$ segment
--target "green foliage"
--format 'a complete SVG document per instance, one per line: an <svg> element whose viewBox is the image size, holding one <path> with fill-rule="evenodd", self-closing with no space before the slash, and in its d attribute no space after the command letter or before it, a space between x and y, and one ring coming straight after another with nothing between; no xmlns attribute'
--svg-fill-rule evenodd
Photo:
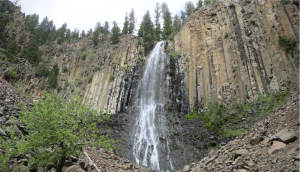
<svg viewBox="0 0 300 172"><path fill-rule="evenodd" d="M13 20L13 18L11 17L16 7L13 4L13 3L7 0L3 1L2 0L0 7L0 33L4 33L3 32L9 22Z"/></svg>
<svg viewBox="0 0 300 172"><path fill-rule="evenodd" d="M64 88L65 86L65 88L69 87L70 83L67 81L69 80L65 80Z"/></svg>
<svg viewBox="0 0 300 172"><path fill-rule="evenodd" d="M93 42L94 46L96 46L98 43L98 38L100 34L100 31L97 30L93 32L93 37L88 39L91 39Z"/></svg>
<svg viewBox="0 0 300 172"><path fill-rule="evenodd" d="M204 5L208 5L212 3L212 0L204 0Z"/></svg>
<svg viewBox="0 0 300 172"><path fill-rule="evenodd" d="M211 100L206 111L198 113L194 111L186 115L186 119L193 120L198 119L204 122L204 125L217 134L221 135L224 137L231 137L243 133L246 129L243 128L241 124L245 121L251 122L253 119L253 117L262 119L272 112L277 108L284 104L287 98L290 94L289 90L282 90L277 93L272 93L265 96L261 96L258 101L251 103L246 103L238 104L240 103L235 103L225 108L221 106L219 106L217 100ZM250 113L248 112L255 108L256 114Z"/></svg>
<svg viewBox="0 0 300 172"><path fill-rule="evenodd" d="M115 75L111 75L110 77L110 81L113 81L115 79Z"/></svg>
<svg viewBox="0 0 300 172"><path fill-rule="evenodd" d="M80 49L81 52L85 52L86 50L86 46L84 44Z"/></svg>
<svg viewBox="0 0 300 172"><path fill-rule="evenodd" d="M149 11L147 11L143 18L140 28L138 32L138 36L143 38L143 45L145 48L146 52L150 51L152 48L154 44L155 37L153 21L152 23Z"/></svg>
<svg viewBox="0 0 300 172"><path fill-rule="evenodd" d="M75 82L76 86L81 86L83 82L81 79L77 79Z"/></svg>
<svg viewBox="0 0 300 172"><path fill-rule="evenodd" d="M62 86L60 85L58 85L57 88L58 91L62 90Z"/></svg>
<svg viewBox="0 0 300 172"><path fill-rule="evenodd" d="M58 84L57 83L59 71L58 65L56 65L58 64L54 65L51 71L49 76L48 83L52 88L56 88Z"/></svg>
<svg viewBox="0 0 300 172"><path fill-rule="evenodd" d="M162 3L162 7L161 7L162 9L164 22L163 25L162 39L164 39L164 40L168 38L171 33L173 32L172 21L171 12L170 12L168 7L166 3Z"/></svg>
<svg viewBox="0 0 300 172"><path fill-rule="evenodd" d="M186 16L189 16L193 13L195 9L194 5L192 1L187 1L185 4L185 11L187 12L184 12L188 15Z"/></svg>
<svg viewBox="0 0 300 172"><path fill-rule="evenodd" d="M90 53L88 57L89 61L90 61L94 60L95 54L94 53Z"/></svg>
<svg viewBox="0 0 300 172"><path fill-rule="evenodd" d="M24 104L21 104L22 108L20 119L26 126L26 130L29 134L24 142L18 146L20 152L25 154L35 150L35 153L31 159L29 159L29 164L35 167L39 166L41 167L45 167L49 165L55 165L57 171L61 171L66 157L70 155L77 156L82 155L82 146L101 146L102 148L111 150L113 148L112 144L116 142L108 139L106 135L100 135L100 129L96 126L101 123L109 120L110 115L99 114L96 110L92 110L91 106L87 106L81 103L83 101L79 97L71 98L70 102L66 104L62 104L62 97L56 96L47 93L45 99L41 99L30 109L25 110ZM48 151L50 147L52 151ZM59 161L62 163L57 163Z"/></svg>
<svg viewBox="0 0 300 172"><path fill-rule="evenodd" d="M9 67L5 72L5 76L9 78L9 79L13 79L17 77L17 72L16 72L14 67Z"/></svg>
<svg viewBox="0 0 300 172"><path fill-rule="evenodd" d="M63 72L67 72L68 71L68 67L66 66L63 67Z"/></svg>
<svg viewBox="0 0 300 172"><path fill-rule="evenodd" d="M174 41L174 37L171 35L169 35L168 38L170 41Z"/></svg>
<svg viewBox="0 0 300 172"><path fill-rule="evenodd" d="M42 53L39 49L38 45L36 41L31 41L31 42L26 49L24 49L21 53L21 54L24 58L28 59L31 64L34 64L40 62L41 60Z"/></svg>
<svg viewBox="0 0 300 172"><path fill-rule="evenodd" d="M6 131L7 135L8 136L0 136L1 153L0 160L1 171L9 171L9 167L10 165L9 161L18 156L19 153L17 147L18 146L24 142L24 139L22 134L17 136L13 128L15 124L14 120L13 123L9 128L10 128L9 130L6 128L2 128ZM13 171L17 171L19 166L16 166L13 170ZM21 163L20 165L22 165Z"/></svg>
<svg viewBox="0 0 300 172"><path fill-rule="evenodd" d="M293 36L290 37L279 35L278 38L279 43L282 45L285 50L285 51L289 52L287 51L294 49L292 48L296 47L296 43L297 43L295 39L296 38L291 37Z"/></svg>
<svg viewBox="0 0 300 172"><path fill-rule="evenodd" d="M246 13L248 14L246 15L250 15L254 13L251 11Z"/></svg>
<svg viewBox="0 0 300 172"><path fill-rule="evenodd" d="M225 31L224 38L227 38L228 37L228 33L226 32Z"/></svg>
<svg viewBox="0 0 300 172"><path fill-rule="evenodd" d="M83 59L84 61L87 56L88 52L87 51L83 51L81 54L82 61Z"/></svg>
<svg viewBox="0 0 300 172"><path fill-rule="evenodd" d="M73 85L71 85L71 92L74 92L75 90L75 86Z"/></svg>
<svg viewBox="0 0 300 172"><path fill-rule="evenodd" d="M93 75L89 75L87 79L89 84L90 82L91 84L93 77Z"/></svg>
<svg viewBox="0 0 300 172"><path fill-rule="evenodd" d="M245 0L245 3L251 3L251 0Z"/></svg>
<svg viewBox="0 0 300 172"><path fill-rule="evenodd" d="M113 45L112 48L114 49L118 49L119 47L119 45Z"/></svg>
<svg viewBox="0 0 300 172"><path fill-rule="evenodd" d="M94 72L98 71L99 69L100 71L100 66L99 65L95 65L93 69Z"/></svg>
<svg viewBox="0 0 300 172"><path fill-rule="evenodd" d="M129 22L128 17L126 12L126 14L125 19L123 27L122 34L128 34L128 33L129 29L128 31L129 27Z"/></svg>
<svg viewBox="0 0 300 172"><path fill-rule="evenodd" d="M105 42L105 47L107 48L111 47L110 46L109 42Z"/></svg>
<svg viewBox="0 0 300 172"><path fill-rule="evenodd" d="M112 33L110 40L111 40L112 44L117 44L119 41L120 32L120 28L118 26L117 22L113 21L113 27L111 31ZM126 32L128 32L127 30Z"/></svg>
<svg viewBox="0 0 300 172"><path fill-rule="evenodd" d="M49 72L47 65L44 63L43 63L39 65L34 69L36 69L35 74L36 77L46 77L50 74L50 70Z"/></svg>
<svg viewBox="0 0 300 172"><path fill-rule="evenodd" d="M254 25L256 23L254 19L252 18L250 18L248 22L249 22L249 23Z"/></svg>

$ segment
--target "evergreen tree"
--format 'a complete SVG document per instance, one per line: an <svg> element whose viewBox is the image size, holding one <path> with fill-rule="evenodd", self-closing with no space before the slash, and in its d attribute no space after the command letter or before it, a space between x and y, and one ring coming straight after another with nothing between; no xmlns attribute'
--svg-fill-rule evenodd
<svg viewBox="0 0 300 172"><path fill-rule="evenodd" d="M156 3L155 14L155 40L160 41L161 37L161 31L159 17L160 19L160 9L161 9L158 2Z"/></svg>
<svg viewBox="0 0 300 172"><path fill-rule="evenodd" d="M186 18L185 12L181 10L181 17L182 23L184 23Z"/></svg>
<svg viewBox="0 0 300 172"><path fill-rule="evenodd" d="M80 37L81 38L85 37L85 32L86 31L82 30Z"/></svg>
<svg viewBox="0 0 300 172"><path fill-rule="evenodd" d="M56 88L58 84L57 81L58 79L59 69L57 64L55 64L52 69L49 76L48 83L52 88Z"/></svg>
<svg viewBox="0 0 300 172"><path fill-rule="evenodd" d="M40 61L41 61L42 52L39 49L38 45L36 41L31 41L31 42L26 49L24 49L21 53L22 57L28 59L31 64L34 64L39 62Z"/></svg>
<svg viewBox="0 0 300 172"><path fill-rule="evenodd" d="M129 28L128 27L129 23L127 13L126 14L125 19L123 27L122 34L128 34L128 30Z"/></svg>
<svg viewBox="0 0 300 172"><path fill-rule="evenodd" d="M101 22L97 22L97 23L95 27L95 31L98 31L100 33L104 33L104 29L102 25L101 26Z"/></svg>
<svg viewBox="0 0 300 172"><path fill-rule="evenodd" d="M212 3L212 0L204 0L204 5L208 5Z"/></svg>
<svg viewBox="0 0 300 172"><path fill-rule="evenodd" d="M203 5L203 1L202 0L198 0L197 5L197 9L200 9Z"/></svg>
<svg viewBox="0 0 300 172"><path fill-rule="evenodd" d="M59 37L64 38L66 34L67 30L67 23L64 23L57 31L57 39Z"/></svg>
<svg viewBox="0 0 300 172"><path fill-rule="evenodd" d="M194 5L191 1L187 1L189 2L186 2L185 7L186 13L188 16L193 13L195 9Z"/></svg>
<svg viewBox="0 0 300 172"><path fill-rule="evenodd" d="M178 15L176 14L174 17L173 25L174 31L174 33L180 32L179 31L181 27L181 22Z"/></svg>
<svg viewBox="0 0 300 172"><path fill-rule="evenodd" d="M0 8L0 33L3 33L4 29L5 29L7 24L11 21L13 20L12 15L11 15L14 11L16 7L15 7L13 3L7 0L3 0L5 1L0 2L1 3Z"/></svg>
<svg viewBox="0 0 300 172"><path fill-rule="evenodd" d="M69 28L66 33L65 40L66 41L70 40L71 34L71 32Z"/></svg>
<svg viewBox="0 0 300 172"><path fill-rule="evenodd" d="M128 31L131 35L133 33L135 26L135 21L134 8L132 8L130 13L129 16L129 26Z"/></svg>
<svg viewBox="0 0 300 172"><path fill-rule="evenodd" d="M162 39L168 39L169 35L170 36L172 32L172 21L171 14L168 7L166 3L162 3L161 10L162 8L164 23L162 35Z"/></svg>
<svg viewBox="0 0 300 172"><path fill-rule="evenodd" d="M33 15L27 15L25 19L25 22L27 26L27 30L32 34L34 34L35 29L39 24L39 15L35 14L31 14Z"/></svg>
<svg viewBox="0 0 300 172"><path fill-rule="evenodd" d="M155 37L153 21L152 23L151 19L150 14L148 10L147 12L143 17L143 19L139 30L138 35L143 38L143 45L145 49L146 52L150 51L152 48L154 44Z"/></svg>
<svg viewBox="0 0 300 172"><path fill-rule="evenodd" d="M117 22L113 21L113 27L111 31L112 33L111 38L110 38L112 42L112 44L117 44L119 41L120 32L120 28L118 26Z"/></svg>
<svg viewBox="0 0 300 172"><path fill-rule="evenodd" d="M105 21L104 28L103 26L104 30L104 34L109 34L110 33L109 30L109 25L108 21Z"/></svg>
<svg viewBox="0 0 300 172"><path fill-rule="evenodd" d="M78 39L79 37L79 33L80 31L76 28L75 27L74 31L71 32L71 38L74 39Z"/></svg>

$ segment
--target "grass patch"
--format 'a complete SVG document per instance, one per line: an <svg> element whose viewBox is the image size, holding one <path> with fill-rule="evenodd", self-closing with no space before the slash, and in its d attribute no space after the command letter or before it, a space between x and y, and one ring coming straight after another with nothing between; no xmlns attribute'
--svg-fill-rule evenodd
<svg viewBox="0 0 300 172"><path fill-rule="evenodd" d="M230 106L224 107L218 105L217 100L211 100L209 103L208 108L205 112L199 113L195 111L188 114L185 117L190 120L200 120L204 122L204 125L217 134L226 138L238 135L246 131L248 129L243 126L244 122L249 123L256 119L262 119L286 102L286 99L289 97L290 93L288 89L282 90L276 93L274 92L270 94L264 96L262 95L256 102L248 103L235 103Z"/></svg>
<svg viewBox="0 0 300 172"><path fill-rule="evenodd" d="M297 42L296 42L295 38L291 37L283 36L279 35L278 38L279 43L282 45L286 52L287 51L292 50L296 45Z"/></svg>
<svg viewBox="0 0 300 172"><path fill-rule="evenodd" d="M67 72L68 70L67 66L64 66L63 68L63 72Z"/></svg>
<svg viewBox="0 0 300 172"><path fill-rule="evenodd" d="M114 50L119 48L119 45L113 45L112 47Z"/></svg>
<svg viewBox="0 0 300 172"><path fill-rule="evenodd" d="M88 57L89 61L90 61L94 60L95 56L95 54L94 53L90 53Z"/></svg>
<svg viewBox="0 0 300 172"><path fill-rule="evenodd" d="M87 54L87 51L83 51L81 54L82 61L83 60L85 60L87 56L88 52Z"/></svg>
<svg viewBox="0 0 300 172"><path fill-rule="evenodd" d="M99 65L95 65L97 66L94 66L93 71L95 72L99 70L100 70L100 66Z"/></svg>
<svg viewBox="0 0 300 172"><path fill-rule="evenodd" d="M87 79L89 84L90 82L91 84L93 77L93 75L89 75Z"/></svg>
<svg viewBox="0 0 300 172"><path fill-rule="evenodd" d="M228 33L226 32L225 31L224 38L226 39L228 37Z"/></svg>
<svg viewBox="0 0 300 172"><path fill-rule="evenodd" d="M251 24L254 25L256 23L254 19L252 18L251 18L247 21Z"/></svg>
<svg viewBox="0 0 300 172"><path fill-rule="evenodd" d="M110 77L110 81L113 81L115 79L115 75L111 75Z"/></svg>

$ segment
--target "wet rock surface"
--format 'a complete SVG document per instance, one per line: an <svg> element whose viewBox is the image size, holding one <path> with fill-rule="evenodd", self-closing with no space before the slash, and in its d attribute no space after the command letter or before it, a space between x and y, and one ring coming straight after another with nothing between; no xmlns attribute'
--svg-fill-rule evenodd
<svg viewBox="0 0 300 172"><path fill-rule="evenodd" d="M299 125L298 127L299 119L299 94L297 94L291 98L288 103L282 106L276 110L268 117L266 119L259 122L250 130L238 136L233 140L222 146L220 145L217 149L211 150L208 157L204 157L201 161L190 164L188 170L185 168L179 171L199 172L230 171L244 172L265 171L274 171L295 172L299 171ZM254 142L253 139L255 140L255 144L251 144Z"/></svg>

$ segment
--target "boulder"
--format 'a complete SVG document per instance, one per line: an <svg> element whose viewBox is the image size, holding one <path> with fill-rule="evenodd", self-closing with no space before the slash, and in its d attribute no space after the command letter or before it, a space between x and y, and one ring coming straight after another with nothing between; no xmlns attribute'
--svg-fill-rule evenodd
<svg viewBox="0 0 300 172"><path fill-rule="evenodd" d="M259 136L258 137L254 137L250 140L250 144L253 145L259 144L260 142L263 138Z"/></svg>
<svg viewBox="0 0 300 172"><path fill-rule="evenodd" d="M4 130L0 127L0 136L6 136L6 134Z"/></svg>
<svg viewBox="0 0 300 172"><path fill-rule="evenodd" d="M271 154L278 150L283 149L286 147L286 144L278 141L274 141L272 146L268 151L269 154Z"/></svg>
<svg viewBox="0 0 300 172"><path fill-rule="evenodd" d="M269 138L265 138L262 142L263 145L267 146L267 144L268 144L270 139Z"/></svg>
<svg viewBox="0 0 300 172"><path fill-rule="evenodd" d="M239 150L235 152L235 159L240 156L245 155L246 155L250 152L245 149L239 149Z"/></svg>
<svg viewBox="0 0 300 172"><path fill-rule="evenodd" d="M84 170L78 165L74 165L69 167L63 172L85 172L85 170Z"/></svg>
<svg viewBox="0 0 300 172"><path fill-rule="evenodd" d="M285 128L281 130L270 138L270 141L274 140L278 140L285 143L289 143L294 141L298 138L297 137L294 133L293 131L290 131L286 128Z"/></svg>

